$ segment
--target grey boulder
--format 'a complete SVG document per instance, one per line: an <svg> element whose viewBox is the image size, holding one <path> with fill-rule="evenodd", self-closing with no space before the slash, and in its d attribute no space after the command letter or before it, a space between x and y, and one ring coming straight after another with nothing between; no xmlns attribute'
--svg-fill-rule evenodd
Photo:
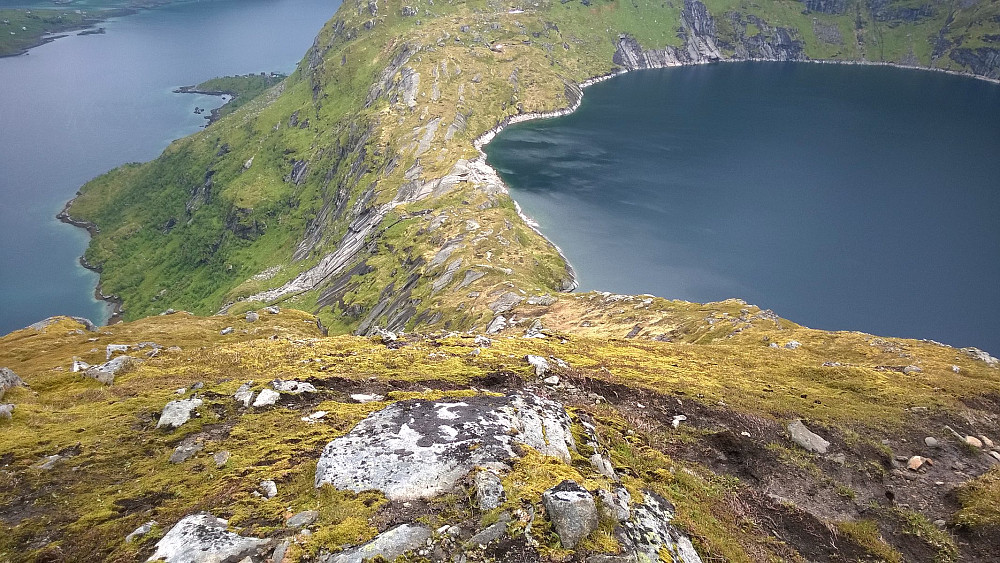
<svg viewBox="0 0 1000 563"><path fill-rule="evenodd" d="M14 404L0 404L0 419L4 419L11 420L12 416L15 406Z"/></svg>
<svg viewBox="0 0 1000 563"><path fill-rule="evenodd" d="M278 401L280 394L276 391L269 389L263 389L258 395L256 399L253 403L253 407L273 406Z"/></svg>
<svg viewBox="0 0 1000 563"><path fill-rule="evenodd" d="M147 561L163 560L167 563L223 563L236 562L248 557L259 555L270 542L267 540L241 536L227 530L228 522L207 513L199 513L183 517L156 545L156 550Z"/></svg>
<svg viewBox="0 0 1000 563"><path fill-rule="evenodd" d="M335 554L328 554L319 558L320 563L362 563L380 556L388 561L392 561L407 552L422 547L432 534L430 529L424 526L411 524L404 524L383 533L364 545Z"/></svg>
<svg viewBox="0 0 1000 563"><path fill-rule="evenodd" d="M114 358L102 364L89 367L83 374L90 377L106 385L111 385L118 374L133 362L140 361L137 359L126 355L122 355Z"/></svg>
<svg viewBox="0 0 1000 563"><path fill-rule="evenodd" d="M662 561L661 554L665 551L670 554L668 560L680 563L703 563L690 540L691 539L671 524L674 514L674 507L665 499L649 491L643 491L644 502L633 507L631 519L621 524L620 542L627 552L637 553L639 561Z"/></svg>
<svg viewBox="0 0 1000 563"><path fill-rule="evenodd" d="M292 528L301 528L306 527L314 523L317 519L319 515L318 511L314 510L308 510L297 513L286 521L286 526Z"/></svg>
<svg viewBox="0 0 1000 563"><path fill-rule="evenodd" d="M574 481L566 480L558 485L544 492L542 496L542 501L549 519L552 523L563 547L572 549L598 527L598 514L596 505L592 494Z"/></svg>
<svg viewBox="0 0 1000 563"><path fill-rule="evenodd" d="M505 493L500 479L498 475L492 471L488 470L482 470L476 473L474 481L476 490L476 496L478 505L481 510L492 510L497 508L505 501Z"/></svg>
<svg viewBox="0 0 1000 563"><path fill-rule="evenodd" d="M0 399L2 399L7 390L16 387L26 386L25 382L12 370L6 367L0 368Z"/></svg>
<svg viewBox="0 0 1000 563"><path fill-rule="evenodd" d="M165 405L157 424L157 428L165 427L176 428L189 421L193 410L203 404L203 400L196 398L171 401Z"/></svg>
<svg viewBox="0 0 1000 563"><path fill-rule="evenodd" d="M808 429L799 419L791 421L788 425L788 431L792 441L808 451L825 454L829 447L830 443L826 440Z"/></svg>

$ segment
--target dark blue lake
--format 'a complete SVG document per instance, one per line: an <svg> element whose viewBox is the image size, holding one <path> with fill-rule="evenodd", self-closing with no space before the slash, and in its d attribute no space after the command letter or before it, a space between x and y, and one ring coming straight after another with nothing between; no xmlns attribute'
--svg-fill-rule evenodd
<svg viewBox="0 0 1000 563"><path fill-rule="evenodd" d="M84 182L124 162L152 160L173 140L197 131L206 121L194 112L195 107L212 108L221 104L219 98L171 93L178 86L195 84L216 76L267 71L291 72L312 43L315 35L338 8L340 0L214 0L176 3L104 23L106 34L66 37L34 49L24 56L0 59L0 335L55 314L81 315L102 323L108 315L107 307L93 298L97 276L77 264L89 240L85 231L58 222L54 217Z"/></svg>
<svg viewBox="0 0 1000 563"><path fill-rule="evenodd" d="M579 274L581 288L656 295L699 302L738 297L810 327L935 340L1000 352L1000 86L963 77L892 68L783 63L740 63L635 72L588 88L580 110L562 118L532 121L508 128L485 148L490 160L510 187L513 196L567 256Z"/></svg>

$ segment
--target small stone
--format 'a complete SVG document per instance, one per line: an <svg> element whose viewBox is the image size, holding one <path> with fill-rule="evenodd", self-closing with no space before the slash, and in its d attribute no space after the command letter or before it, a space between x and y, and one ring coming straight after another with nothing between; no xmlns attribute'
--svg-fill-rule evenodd
<svg viewBox="0 0 1000 563"><path fill-rule="evenodd" d="M488 511L498 508L505 500L505 493L500 479L498 475L492 471L488 470L481 470L476 473L474 480L475 485L477 502L480 509L484 511Z"/></svg>
<svg viewBox="0 0 1000 563"><path fill-rule="evenodd" d="M181 463L191 458L203 449L204 435L198 435L189 437L184 439L175 449L169 459L169 463Z"/></svg>
<svg viewBox="0 0 1000 563"><path fill-rule="evenodd" d="M801 345L801 343L795 340L792 340L785 344L785 348L790 350L794 350L799 348Z"/></svg>
<svg viewBox="0 0 1000 563"><path fill-rule="evenodd" d="M527 355L525 358L528 364L533 367L536 376L541 377L549 370L549 365L547 360L543 357L535 355Z"/></svg>
<svg viewBox="0 0 1000 563"><path fill-rule="evenodd" d="M282 380L274 380L271 385L276 391L283 392L287 392L292 394L311 393L317 392L317 389L310 383L291 380L284 381Z"/></svg>
<svg viewBox="0 0 1000 563"><path fill-rule="evenodd" d="M117 344L110 344L106 346L106 360L110 360L115 353L120 352L127 352L129 348L129 345Z"/></svg>
<svg viewBox="0 0 1000 563"><path fill-rule="evenodd" d="M377 394L353 394L349 396L353 400L362 403L381 401L385 400L385 396Z"/></svg>
<svg viewBox="0 0 1000 563"><path fill-rule="evenodd" d="M505 511L499 515L498 521L474 535L466 542L466 546L473 548L480 546L486 546L500 537L506 532L507 526L511 520L511 514Z"/></svg>
<svg viewBox="0 0 1000 563"><path fill-rule="evenodd" d="M678 429L681 422L687 420L686 415L675 415L672 420L671 424L674 429Z"/></svg>
<svg viewBox="0 0 1000 563"><path fill-rule="evenodd" d="M192 411L203 404L203 400L196 398L172 401L166 404L157 423L157 428L166 427L177 428L190 420Z"/></svg>
<svg viewBox="0 0 1000 563"><path fill-rule="evenodd" d="M272 406L278 401L280 394L276 391L269 389L263 389L258 395L252 406L257 407Z"/></svg>
<svg viewBox="0 0 1000 563"><path fill-rule="evenodd" d="M286 526L292 528L303 528L311 525L318 519L319 513L315 510L308 510L297 513L286 521Z"/></svg>
<svg viewBox="0 0 1000 563"><path fill-rule="evenodd" d="M971 446L978 448L983 448L983 442L977 438L973 436L965 436L965 442Z"/></svg>
<svg viewBox="0 0 1000 563"><path fill-rule="evenodd" d="M245 318L246 322L253 323L258 321L259 319L259 314L255 312L251 311L246 313Z"/></svg>
<svg viewBox="0 0 1000 563"><path fill-rule="evenodd" d="M259 487L261 493L265 498L270 499L277 495L277 488L276 483L272 480L265 480L260 482Z"/></svg>
<svg viewBox="0 0 1000 563"><path fill-rule="evenodd" d="M595 502L591 493L572 480L566 480L543 493L542 500L549 518L552 522L562 546L572 550L576 545L598 527L598 516Z"/></svg>
<svg viewBox="0 0 1000 563"><path fill-rule="evenodd" d="M951 368L954 373L959 373L960 371L960 367L956 365L952 365Z"/></svg>
<svg viewBox="0 0 1000 563"><path fill-rule="evenodd" d="M926 446L932 448L936 448L940 446L939 442L936 438L928 436L929 437L925 437L924 442Z"/></svg>
<svg viewBox="0 0 1000 563"><path fill-rule="evenodd" d="M262 309L269 314L279 314L281 309L277 306L269 306Z"/></svg>
<svg viewBox="0 0 1000 563"><path fill-rule="evenodd" d="M222 335L227 335L233 332L234 328L232 326L228 326L221 330L220 333Z"/></svg>
<svg viewBox="0 0 1000 563"><path fill-rule="evenodd" d="M903 373L905 374L920 373L924 370L918 366L914 365L909 365L903 368Z"/></svg>
<svg viewBox="0 0 1000 563"><path fill-rule="evenodd" d="M920 469L924 464L925 458L918 456L913 456L908 460L907 465L908 469L912 471L916 471Z"/></svg>
<svg viewBox="0 0 1000 563"><path fill-rule="evenodd" d="M830 443L826 440L808 429L800 420L796 419L788 424L788 429L791 439L797 444L806 450L822 454L826 453Z"/></svg>
<svg viewBox="0 0 1000 563"><path fill-rule="evenodd" d="M231 456L229 451L224 450L217 452L213 456L214 464L215 462L216 467L222 467L226 465Z"/></svg>
<svg viewBox="0 0 1000 563"><path fill-rule="evenodd" d="M58 454L54 454L49 456L44 457L43 460L34 466L36 469L45 470L51 470L62 458L62 456Z"/></svg>
<svg viewBox="0 0 1000 563"><path fill-rule="evenodd" d="M558 376L554 375L548 377L543 380L544 383L551 386L555 386L558 385L560 380Z"/></svg>
<svg viewBox="0 0 1000 563"><path fill-rule="evenodd" d="M234 394L234 399L245 407L249 407L253 397L253 390L252 392L253 381L248 381L240 386Z"/></svg>
<svg viewBox="0 0 1000 563"><path fill-rule="evenodd" d="M125 537L125 542L128 543L132 541L137 538L147 535L157 523L154 519L141 525L134 530Z"/></svg>

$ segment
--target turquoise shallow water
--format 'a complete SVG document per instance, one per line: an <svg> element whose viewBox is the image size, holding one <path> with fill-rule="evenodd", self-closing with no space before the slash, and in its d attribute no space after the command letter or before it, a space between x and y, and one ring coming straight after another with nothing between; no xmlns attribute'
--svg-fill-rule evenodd
<svg viewBox="0 0 1000 563"><path fill-rule="evenodd" d="M810 327L929 339L1000 352L1000 85L945 74L889 68L785 63L737 63L636 72L590 87L579 110L562 118L532 121L505 129L485 150L525 212L539 222L544 233L562 248L579 273L581 288L657 295L700 302L738 297Z"/></svg>
<svg viewBox="0 0 1000 563"><path fill-rule="evenodd" d="M97 277L77 263L89 240L85 231L58 222L54 217L85 181L125 162L151 160L173 140L196 131L206 122L193 108L218 107L220 98L172 93L179 86L195 84L215 76L267 71L290 72L308 49L320 28L336 12L339 0L216 0L173 4L104 23L106 35L69 36L30 51L27 56L0 58L0 335L55 314L81 315L102 323L107 317L107 307L92 297Z"/></svg>

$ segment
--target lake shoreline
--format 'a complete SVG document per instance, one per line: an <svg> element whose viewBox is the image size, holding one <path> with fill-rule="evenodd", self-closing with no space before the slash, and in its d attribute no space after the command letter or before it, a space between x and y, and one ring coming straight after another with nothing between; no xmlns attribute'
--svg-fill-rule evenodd
<svg viewBox="0 0 1000 563"><path fill-rule="evenodd" d="M115 295L105 295L101 290L100 274L102 270L99 266L89 263L84 256L80 256L78 261L81 266L98 274L98 282L94 289L93 296L99 301L105 302L110 308L110 314L107 320L103 322L101 326L115 324L123 321L123 300ZM60 222L86 230L91 239L99 230L98 226L90 222L73 218L68 211L75 199L75 197L66 203L61 211L55 216Z"/></svg>
<svg viewBox="0 0 1000 563"><path fill-rule="evenodd" d="M743 63L752 62L775 63L779 62L891 67L901 69L939 72L955 76L976 79L1000 85L1000 80L975 74L937 68L878 61L853 61L826 59L812 59L789 61L782 61L771 59L741 58L734 59L700 61L635 69L620 68L606 74L591 77L578 84L579 94L576 100L569 106L545 112L532 112L507 116L492 128L473 140L473 144L478 153L475 162L496 178L502 188L510 195L509 188L493 167L488 164L484 147L508 126L534 120L562 117L575 112L582 104L585 88L631 72L723 63ZM578 277L575 269L561 248L541 231L541 225L534 219L525 213L519 203L511 197L518 215L526 225L551 244L566 263L572 286L562 291L571 292L579 287Z"/></svg>
<svg viewBox="0 0 1000 563"><path fill-rule="evenodd" d="M220 111L227 105L235 101L238 96L236 92L224 90L202 90L197 88L197 86L185 86L173 90L173 93L186 94L196 94L221 97L226 96L230 96L230 98L217 108L211 109L209 115L204 118L208 120L206 127L217 121L221 116Z"/></svg>

